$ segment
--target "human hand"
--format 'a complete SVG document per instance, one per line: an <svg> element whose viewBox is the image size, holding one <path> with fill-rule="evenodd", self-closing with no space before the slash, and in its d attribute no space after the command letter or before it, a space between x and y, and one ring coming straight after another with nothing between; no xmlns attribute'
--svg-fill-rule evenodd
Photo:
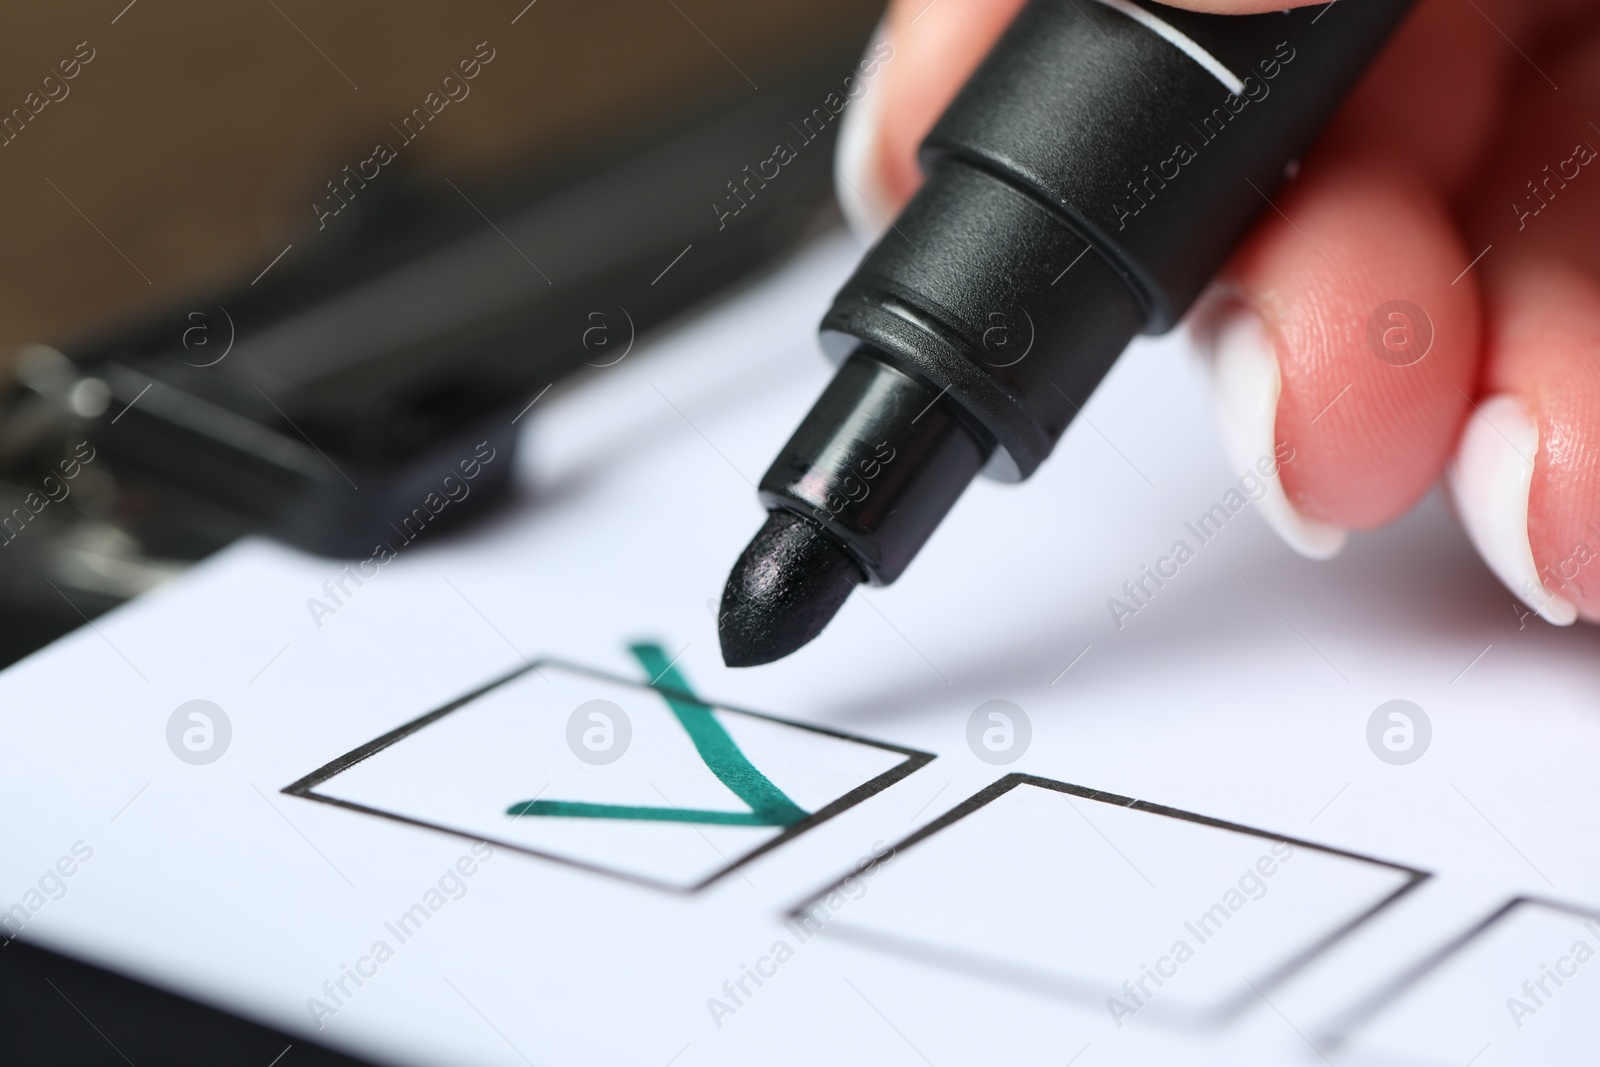
<svg viewBox="0 0 1600 1067"><path fill-rule="evenodd" d="M1489 567L1516 595L1551 623L1600 622L1600 5L1586 0L1421 0L1233 258L1217 287L1223 298L1196 325L1208 344L1224 440L1235 463L1247 465L1282 441L1295 450L1261 512L1290 545L1317 559L1338 553L1351 529L1374 529L1405 513L1445 472L1466 531ZM919 185L916 146L1025 0L892 0L884 26L893 59L882 63L871 90L847 112L837 164L841 202L856 229L880 233ZM1280 10L1287 0L1175 0L1191 10L1241 14ZM1396 299L1415 306L1390 319Z"/></svg>

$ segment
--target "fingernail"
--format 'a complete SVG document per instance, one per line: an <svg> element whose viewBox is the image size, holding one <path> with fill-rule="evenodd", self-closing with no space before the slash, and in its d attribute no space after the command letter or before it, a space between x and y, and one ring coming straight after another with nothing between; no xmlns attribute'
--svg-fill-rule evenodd
<svg viewBox="0 0 1600 1067"><path fill-rule="evenodd" d="M1531 609L1551 624L1571 625L1577 618L1576 605L1546 588L1539 576L1528 533L1529 498L1538 446L1538 430L1520 400L1503 394L1481 404L1469 420L1447 477L1455 504L1469 538L1495 575Z"/></svg>
<svg viewBox="0 0 1600 1067"><path fill-rule="evenodd" d="M842 213L851 230L865 243L875 242L889 226L892 213L879 162L878 139L882 103L885 96L885 67L880 48L887 39L887 22L881 20L856 71L866 87L863 94L846 107L841 123L834 162L836 193ZM866 69L872 70L871 75L860 75Z"/></svg>
<svg viewBox="0 0 1600 1067"><path fill-rule="evenodd" d="M1259 315L1242 305L1234 304L1216 313L1209 324L1212 392L1224 446L1233 468L1240 471L1252 471L1268 483L1265 495L1254 505L1273 531L1295 551L1311 559L1328 559L1340 553L1348 538L1348 530L1300 514L1288 497L1278 472L1280 464L1292 462L1293 452L1286 452L1276 437L1276 415L1282 387L1275 347Z"/></svg>

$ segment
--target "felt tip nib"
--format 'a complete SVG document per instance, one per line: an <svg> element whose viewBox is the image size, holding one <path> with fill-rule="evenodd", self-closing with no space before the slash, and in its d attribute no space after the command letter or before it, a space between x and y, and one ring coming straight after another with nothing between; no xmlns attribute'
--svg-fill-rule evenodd
<svg viewBox="0 0 1600 1067"><path fill-rule="evenodd" d="M820 634L864 576L847 551L817 525L788 511L774 510L734 566L724 590L717 620L723 660L729 667L746 667L772 662L794 652Z"/></svg>

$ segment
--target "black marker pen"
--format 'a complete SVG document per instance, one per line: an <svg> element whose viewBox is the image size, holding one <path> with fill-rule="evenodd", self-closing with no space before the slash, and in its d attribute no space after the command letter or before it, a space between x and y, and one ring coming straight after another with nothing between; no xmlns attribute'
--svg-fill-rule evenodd
<svg viewBox="0 0 1600 1067"><path fill-rule="evenodd" d="M735 565L723 595L719 624L724 660L734 667L771 662L815 638L857 583L895 581L980 470L1011 481L1031 476L1134 335L1171 329L1252 226L1286 176L1410 6L1409 0L1350 0L1254 16L1201 15L1142 0L1030 0L921 146L925 183L839 293L822 323L822 345L841 367L760 483L769 519Z"/></svg>

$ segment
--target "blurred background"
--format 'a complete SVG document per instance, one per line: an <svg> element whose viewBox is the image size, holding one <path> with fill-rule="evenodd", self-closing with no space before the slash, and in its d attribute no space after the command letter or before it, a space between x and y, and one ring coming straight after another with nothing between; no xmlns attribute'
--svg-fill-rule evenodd
<svg viewBox="0 0 1600 1067"><path fill-rule="evenodd" d="M0 42L0 109L21 108L52 74L67 94L46 104L0 151L0 219L8 251L0 265L0 345L79 337L117 319L249 281L280 249L318 232L312 205L327 198L326 182L370 155L375 142L399 139L390 124L399 123L485 42L496 57L468 84L471 96L450 105L404 151L408 179L427 187L487 190L627 149L719 111L811 81L821 86L850 72L879 13L875 4L840 0L604 0L452 4L420 0L330 5L293 0L258 0L221 4L190 0L66 4L22 0L6 5ZM94 57L69 81L57 65L76 54L82 41ZM749 146L765 159L780 128ZM351 219L318 236L349 240ZM711 188L699 209L707 215L721 188Z"/></svg>
<svg viewBox="0 0 1600 1067"><path fill-rule="evenodd" d="M558 379L610 365L647 331L748 280L806 236L835 224L829 178L839 112L859 87L859 59L881 7L838 0L637 0L313 5L302 0L124 0L68 5L29 0L0 14L0 447L0 663L9 663L245 533L266 532L325 555L366 556L386 525L407 512L465 441L515 447L518 413Z"/></svg>

